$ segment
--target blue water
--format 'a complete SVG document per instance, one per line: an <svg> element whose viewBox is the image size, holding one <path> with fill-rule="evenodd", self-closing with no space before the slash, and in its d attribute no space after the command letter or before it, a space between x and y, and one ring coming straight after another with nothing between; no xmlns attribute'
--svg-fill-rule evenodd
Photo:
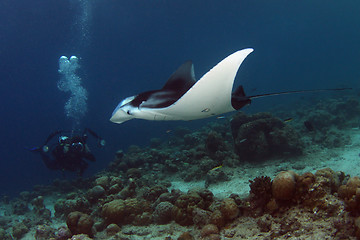
<svg viewBox="0 0 360 240"><path fill-rule="evenodd" d="M17 0L1 0L0 5L0 81L1 119L0 194L11 195L23 190L29 190L35 184L51 183L52 179L61 177L60 173L47 170L38 156L27 152L23 147L41 145L50 132L57 129L72 129L72 121L64 114L64 105L69 95L57 89L59 57L75 55L80 58L82 83L88 92L88 111L78 128L90 127L107 140L107 148L101 149L90 145L98 161L90 166L85 176L90 176L106 167L118 149L125 149L132 144L145 146L151 137L164 137L166 130L180 125L198 128L208 119L189 123L179 122L150 122L142 120L133 120L121 125L110 123L108 119L119 101L128 96L147 90L160 88L176 68L188 59L193 60L197 79L222 59L236 50L251 47L255 50L242 65L235 84L243 84L246 90L255 89L255 93L300 89L323 88L350 86L359 88L360 67L360 1L343 1L192 1L107 0L98 1L74 0ZM265 101L253 102L253 111L287 100L272 98Z"/></svg>

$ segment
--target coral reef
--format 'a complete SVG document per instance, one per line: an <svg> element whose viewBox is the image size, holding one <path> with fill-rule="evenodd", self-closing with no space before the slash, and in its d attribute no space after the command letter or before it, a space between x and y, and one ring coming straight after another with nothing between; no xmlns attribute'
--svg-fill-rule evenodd
<svg viewBox="0 0 360 240"><path fill-rule="evenodd" d="M235 151L241 159L248 160L265 160L271 157L284 155L298 155L302 153L304 145L299 135L291 126L287 125L279 119L274 117L269 113L259 113L252 115L247 115L239 111L233 118L231 122L231 129L235 144Z"/></svg>
<svg viewBox="0 0 360 240"><path fill-rule="evenodd" d="M127 224L131 223L139 225L145 225L149 224L150 219L143 219L146 218L151 218L151 215L147 215L151 210L150 206L148 202L144 200L134 198L130 198L125 200L119 199L114 200L105 204L102 208L101 214L107 223L114 223L120 225Z"/></svg>
<svg viewBox="0 0 360 240"><path fill-rule="evenodd" d="M110 224L105 228L107 229L105 229L108 236L112 236L118 233L119 231L120 233L121 228L116 224Z"/></svg>
<svg viewBox="0 0 360 240"><path fill-rule="evenodd" d="M160 202L155 208L153 215L153 219L155 223L160 224L165 224L170 222L172 218L172 210L174 206L172 203L166 201L164 202Z"/></svg>
<svg viewBox="0 0 360 240"><path fill-rule="evenodd" d="M254 209L264 209L265 205L269 202L272 196L272 182L270 177L264 176L260 176L262 177L257 177L253 180L249 180L250 184L250 197L249 195L251 207Z"/></svg>
<svg viewBox="0 0 360 240"><path fill-rule="evenodd" d="M12 228L12 235L15 239L19 239L23 237L29 230L29 228L22 222L15 224Z"/></svg>
<svg viewBox="0 0 360 240"><path fill-rule="evenodd" d="M324 237L329 235L314 235L315 230L322 227L320 223L324 219L331 223L326 231L336 238L342 238L348 236L354 237L359 235L359 209L357 193L360 188L360 181L358 177L347 178L345 174L328 168L318 170L315 174L307 172L300 174L290 171L281 171L273 178L262 176L250 181L250 194L246 199L234 194L220 199L216 198L208 189L194 189L184 193L174 190L170 192L161 185L147 186L135 184L133 188L136 197L131 197L124 199L116 199L119 194L106 191L98 202L94 201L90 203L88 211L91 215L77 211L69 213L66 220L67 227L63 226L57 229L47 225L37 225L34 229L34 238L39 240L44 239L99 239L125 239L134 231L141 236L151 234L143 229L129 230L136 226L147 226L152 223L162 226L185 226L188 231L179 230L178 239L241 239L257 236L261 239L274 238L284 239L290 235L299 236L309 232L313 236ZM25 221L12 225L11 236L19 240L30 231L31 224ZM34 207L33 214L44 207L43 195L30 199ZM108 176L107 181L94 180L92 185L110 188L112 176ZM9 233L5 229L0 229L0 236L4 239L11 239ZM70 193L69 198L84 199L81 195L75 197ZM126 188L135 183L129 181L122 187ZM89 197L89 190L84 195Z"/></svg>
<svg viewBox="0 0 360 240"><path fill-rule="evenodd" d="M294 198L296 187L296 174L292 171L281 171L275 178L272 183L272 195L275 199L280 200L290 200Z"/></svg>
<svg viewBox="0 0 360 240"><path fill-rule="evenodd" d="M70 194L66 197L69 199L61 199L57 200L54 207L55 211L55 216L67 216L69 213L79 211L79 212L88 213L90 212L90 205L89 201L82 196L78 196L73 194Z"/></svg>
<svg viewBox="0 0 360 240"><path fill-rule="evenodd" d="M47 240L55 237L55 232L54 230L51 226L47 225L39 225L35 227L37 228L36 229L35 236L34 236L36 240Z"/></svg>
<svg viewBox="0 0 360 240"><path fill-rule="evenodd" d="M68 216L66 222L66 223L72 234L86 234L93 237L93 233L92 229L94 222L92 218L88 215L80 212L75 211L77 212L71 212Z"/></svg>
<svg viewBox="0 0 360 240"><path fill-rule="evenodd" d="M359 127L354 113L360 113L358 99L342 98L336 101L329 100L315 104L318 109L311 111L300 108L279 114L294 114L294 121L285 122L267 113L248 115L238 112L231 121L227 117L219 118L197 131L184 128L175 129L168 133L168 140L152 139L148 147L131 146L127 151L118 150L107 171L103 171L90 178L67 179L57 180L51 185L36 185L32 191L22 192L15 200L4 196L0 201L0 239L51 239L55 240L100 239L177 239L181 240L196 239L346 239L360 239L360 177L350 176L328 164L327 159L335 159L331 164L342 163L344 157L328 148L358 149L360 142L354 141L347 127ZM309 121L314 126L311 131L303 126L303 121ZM358 155L351 152L351 156L357 162Z"/></svg>

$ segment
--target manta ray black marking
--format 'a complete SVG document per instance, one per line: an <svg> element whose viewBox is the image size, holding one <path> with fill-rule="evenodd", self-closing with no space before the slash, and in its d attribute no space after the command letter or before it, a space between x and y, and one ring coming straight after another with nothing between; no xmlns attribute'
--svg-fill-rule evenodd
<svg viewBox="0 0 360 240"><path fill-rule="evenodd" d="M144 92L134 96L129 97L121 101L115 109L110 120L115 123L122 123L134 118L150 120L192 120L205 118L238 110L251 103L251 99L256 98L275 95L306 92L336 90L344 90L349 88L309 90L304 90L262 94L260 95L246 96L243 87L239 86L233 93L232 90L235 77L240 66L245 59L254 49L248 48L234 53L224 59L197 81L195 78L193 64L189 61L180 66L170 77L166 83L161 89Z"/></svg>
<svg viewBox="0 0 360 240"><path fill-rule="evenodd" d="M140 108L164 108L168 107L173 104L187 92L196 82L194 75L193 66L192 61L188 61L180 66L175 73L171 76L162 89L158 90L149 91L141 93L134 98L129 104L133 107Z"/></svg>

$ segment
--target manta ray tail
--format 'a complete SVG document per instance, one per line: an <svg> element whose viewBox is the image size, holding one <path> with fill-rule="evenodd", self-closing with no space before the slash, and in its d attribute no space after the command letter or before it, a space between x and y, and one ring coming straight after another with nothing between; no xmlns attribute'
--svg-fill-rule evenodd
<svg viewBox="0 0 360 240"><path fill-rule="evenodd" d="M251 99L263 97L281 95L287 94L304 93L311 92L332 91L337 91L350 90L353 88L340 88L322 89L302 90L286 91L282 92L270 93L260 94L258 95L246 96L244 91L243 86L240 85L232 94L232 100L231 98L232 107L236 110L238 110L247 105L251 103Z"/></svg>
<svg viewBox="0 0 360 240"><path fill-rule="evenodd" d="M247 105L251 103L251 98L246 96L242 85L240 85L232 94L231 103L232 107L236 110L238 110Z"/></svg>

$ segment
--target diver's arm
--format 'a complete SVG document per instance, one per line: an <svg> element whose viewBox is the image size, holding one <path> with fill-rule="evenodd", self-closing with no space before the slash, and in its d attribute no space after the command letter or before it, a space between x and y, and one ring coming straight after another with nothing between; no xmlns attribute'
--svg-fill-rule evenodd
<svg viewBox="0 0 360 240"><path fill-rule="evenodd" d="M89 128L85 128L84 130L84 134L86 134L86 132L88 132L94 137L98 139L100 139L102 138L98 136L94 131Z"/></svg>
<svg viewBox="0 0 360 240"><path fill-rule="evenodd" d="M49 135L46 140L42 145L38 147L34 147L30 148L26 147L24 148L32 152L44 152L44 153L48 152L49 148L47 145L53 137L57 135L62 133L63 132L62 130L58 130L54 132Z"/></svg>
<svg viewBox="0 0 360 240"><path fill-rule="evenodd" d="M96 160L95 156L92 154L89 148L85 143L84 146L84 151L82 153L82 157L90 161L95 162Z"/></svg>
<svg viewBox="0 0 360 240"><path fill-rule="evenodd" d="M85 128L84 131L83 135L84 134L85 136L86 132L88 132L94 137L98 140L98 145L99 143L100 147L104 147L105 145L106 144L104 139L99 136L92 130L88 128Z"/></svg>
<svg viewBox="0 0 360 240"><path fill-rule="evenodd" d="M85 152L83 155L84 158L90 161L95 162L96 160L95 156L90 152Z"/></svg>
<svg viewBox="0 0 360 240"><path fill-rule="evenodd" d="M50 140L57 135L62 133L64 131L62 130L58 130L54 132L49 135L46 140L44 144L43 145L43 146L47 145Z"/></svg>

